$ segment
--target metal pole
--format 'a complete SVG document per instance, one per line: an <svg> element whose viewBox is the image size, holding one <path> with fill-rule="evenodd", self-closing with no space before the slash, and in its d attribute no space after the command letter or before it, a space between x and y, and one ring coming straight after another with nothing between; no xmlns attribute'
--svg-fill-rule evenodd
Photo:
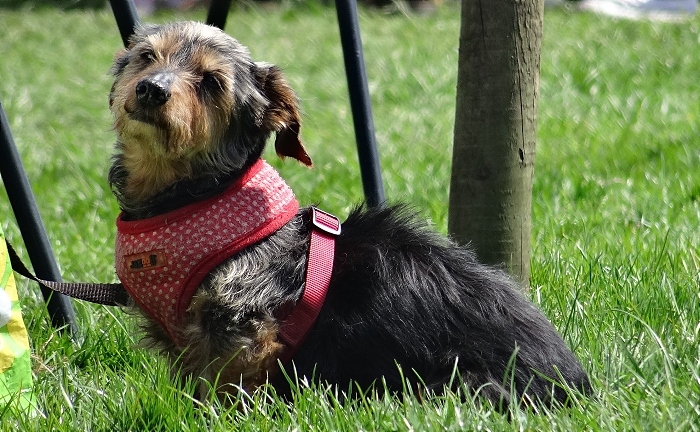
<svg viewBox="0 0 700 432"><path fill-rule="evenodd" d="M135 28L139 23L138 16L134 4L132 0L110 0L110 4L112 8L124 45L127 46L129 37L133 34ZM219 28L224 29L228 12L230 8L231 0L212 0L211 4L208 11L206 22Z"/></svg>
<svg viewBox="0 0 700 432"><path fill-rule="evenodd" d="M0 159L0 172L19 228L36 275L42 279L60 282L62 279L57 265L28 180L15 145L4 110L0 101ZM41 291L47 306L48 312L54 327L67 330L69 334L76 335L78 330L75 320L75 314L69 298L59 293L40 286Z"/></svg>
<svg viewBox="0 0 700 432"><path fill-rule="evenodd" d="M373 118L367 82L357 11L357 5L355 0L335 0L343 52L355 133L358 151L358 155L365 198L369 207L382 206L386 203L377 148Z"/></svg>
<svg viewBox="0 0 700 432"><path fill-rule="evenodd" d="M215 26L223 30L225 26L228 13L230 8L231 0L212 0L209 8L206 20L207 24Z"/></svg>
<svg viewBox="0 0 700 432"><path fill-rule="evenodd" d="M110 0L110 5L112 9L124 46L128 46L128 41L131 35L133 34L136 27L139 23L139 19L134 5L133 0Z"/></svg>

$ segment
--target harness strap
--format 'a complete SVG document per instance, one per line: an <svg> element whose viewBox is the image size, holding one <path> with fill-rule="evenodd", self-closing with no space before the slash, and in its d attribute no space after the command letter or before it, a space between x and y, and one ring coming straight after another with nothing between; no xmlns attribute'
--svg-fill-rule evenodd
<svg viewBox="0 0 700 432"><path fill-rule="evenodd" d="M285 362L290 360L306 337L317 318L324 303L332 275L335 246L335 237L341 233L341 225L337 217L313 207L311 207L313 228L311 234L307 263L307 271L304 291L301 297L285 320L279 331L279 336L287 348L281 360Z"/></svg>

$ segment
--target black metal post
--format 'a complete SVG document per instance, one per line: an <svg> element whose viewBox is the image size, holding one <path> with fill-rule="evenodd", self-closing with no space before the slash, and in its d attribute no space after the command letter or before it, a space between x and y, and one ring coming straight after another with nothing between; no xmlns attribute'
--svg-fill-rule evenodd
<svg viewBox="0 0 700 432"><path fill-rule="evenodd" d="M139 23L139 19L134 5L133 0L110 0L110 5L112 9L124 46L127 46L129 38L133 34L136 27Z"/></svg>
<svg viewBox="0 0 700 432"><path fill-rule="evenodd" d="M368 205L373 207L385 205L385 196L375 135L375 131L369 94L359 26L356 0L335 0L348 85L359 159L362 180L365 197Z"/></svg>
<svg viewBox="0 0 700 432"><path fill-rule="evenodd" d="M0 101L0 158L0 172L19 228L36 275L40 278L53 281L63 281L57 265L28 180L11 134L8 120ZM75 335L78 329L75 320L75 314L69 298L59 293L40 286L42 294L47 304L47 309L54 327L67 330L71 335Z"/></svg>
<svg viewBox="0 0 700 432"><path fill-rule="evenodd" d="M231 0L212 0L209 8L206 20L207 24L215 26L223 30L225 26L227 18L231 3Z"/></svg>

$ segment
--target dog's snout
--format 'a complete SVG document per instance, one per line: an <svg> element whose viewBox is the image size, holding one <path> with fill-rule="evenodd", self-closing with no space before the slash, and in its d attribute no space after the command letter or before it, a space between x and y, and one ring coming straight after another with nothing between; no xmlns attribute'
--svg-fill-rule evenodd
<svg viewBox="0 0 700 432"><path fill-rule="evenodd" d="M137 99L141 104L147 107L156 107L165 104L171 96L170 88L174 78L173 74L167 73L159 73L146 78L145 78L138 82L135 88Z"/></svg>

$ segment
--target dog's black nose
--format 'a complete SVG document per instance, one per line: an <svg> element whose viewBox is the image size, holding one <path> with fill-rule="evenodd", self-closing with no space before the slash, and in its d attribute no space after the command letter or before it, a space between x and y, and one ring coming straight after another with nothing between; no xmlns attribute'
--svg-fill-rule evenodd
<svg viewBox="0 0 700 432"><path fill-rule="evenodd" d="M138 82L135 88L137 99L141 104L147 107L156 107L165 104L171 96L170 88L174 78L173 74L167 73L159 73L146 78L145 78Z"/></svg>

